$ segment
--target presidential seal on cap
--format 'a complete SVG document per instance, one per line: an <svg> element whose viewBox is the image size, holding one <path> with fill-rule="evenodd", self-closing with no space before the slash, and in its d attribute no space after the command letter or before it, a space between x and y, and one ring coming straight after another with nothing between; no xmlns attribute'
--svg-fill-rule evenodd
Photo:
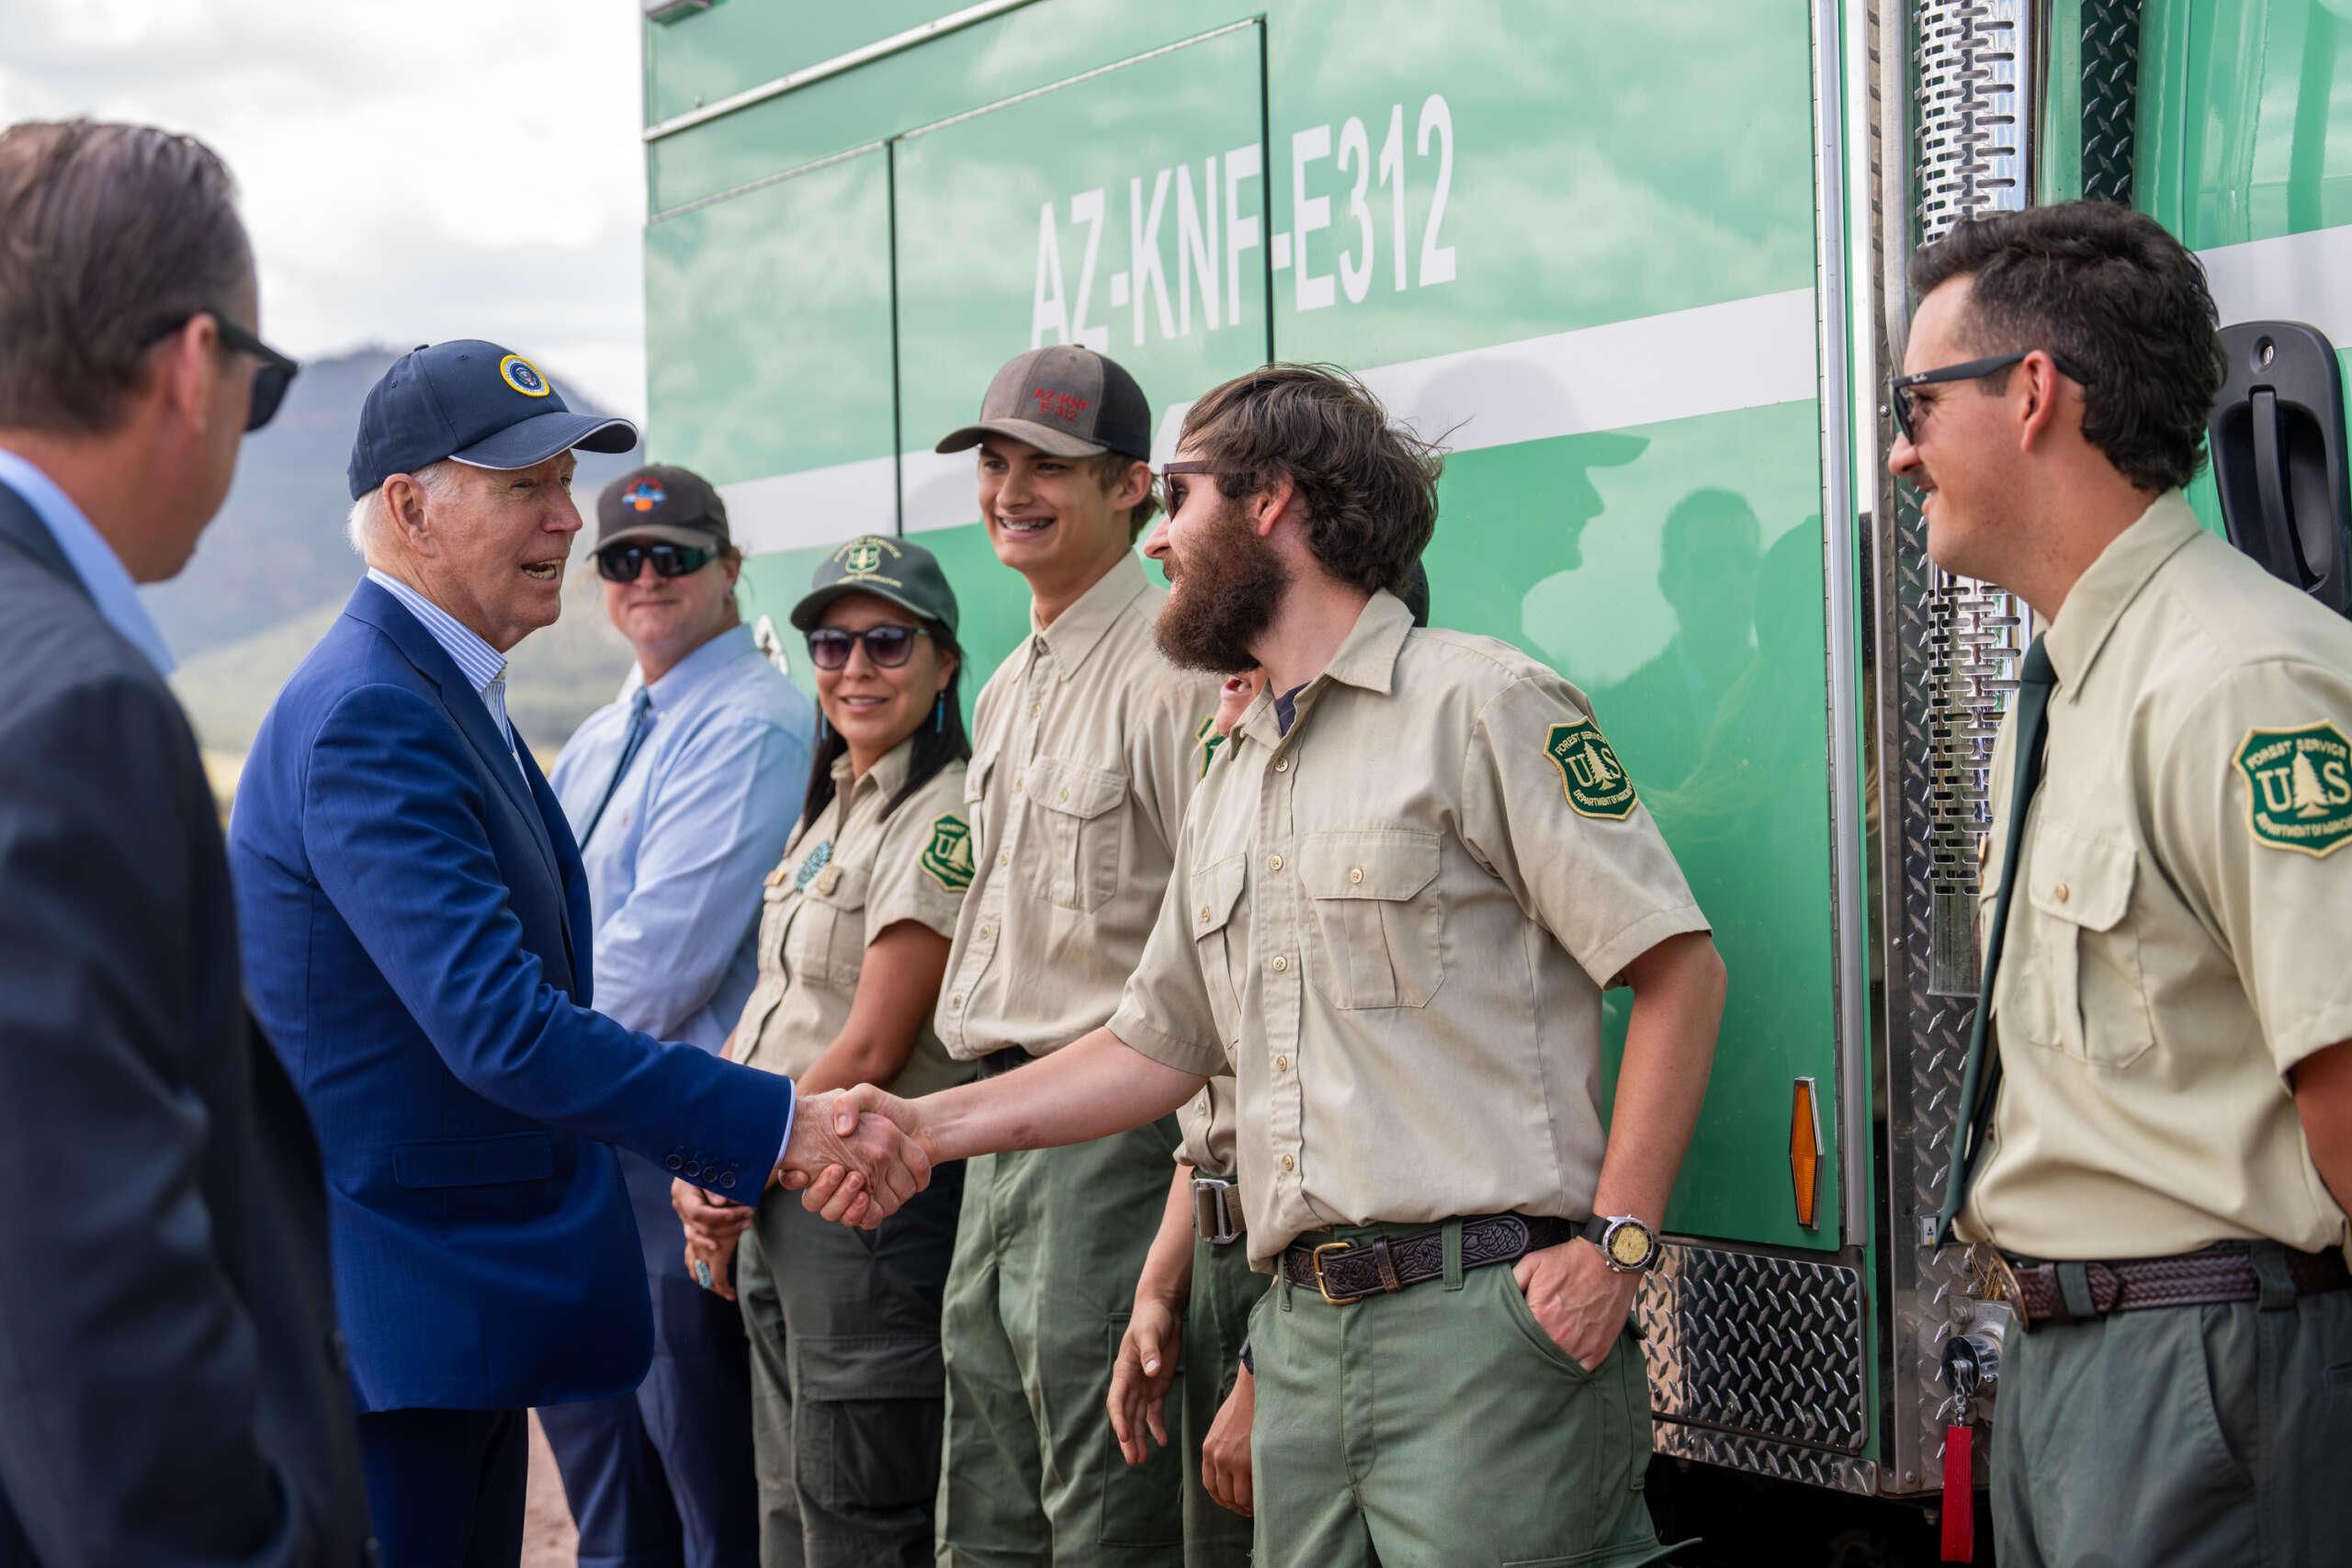
<svg viewBox="0 0 2352 1568"><path fill-rule="evenodd" d="M870 593L889 601L942 627L953 637L958 623L957 601L931 551L910 540L872 534L854 539L837 547L815 570L809 592L790 612L791 625L805 632L816 628L826 608L836 600L855 593Z"/></svg>
<svg viewBox="0 0 2352 1568"><path fill-rule="evenodd" d="M394 473L412 473L445 459L496 470L527 468L572 447L613 455L637 446L637 428L624 418L573 412L538 369L524 356L484 340L457 340L418 348L396 360L367 394L346 473L354 501L371 492Z"/></svg>
<svg viewBox="0 0 2352 1568"><path fill-rule="evenodd" d="M986 393L979 421L948 434L934 449L942 454L969 450L992 434L1021 442L1057 457L1082 457L1110 452L1148 462L1153 432L1149 405L1135 378L1114 361L1082 346L1057 345L1030 351L1011 360L997 373Z"/></svg>
<svg viewBox="0 0 2352 1568"><path fill-rule="evenodd" d="M648 465L630 471L608 484L598 497L596 548L631 540L657 541L723 552L732 546L725 502L711 485L689 469L669 465Z"/></svg>

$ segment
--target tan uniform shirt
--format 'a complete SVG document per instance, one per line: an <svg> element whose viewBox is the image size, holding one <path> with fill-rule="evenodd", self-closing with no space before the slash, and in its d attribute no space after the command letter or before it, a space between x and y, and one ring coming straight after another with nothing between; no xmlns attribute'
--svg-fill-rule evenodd
<svg viewBox="0 0 2352 1568"><path fill-rule="evenodd" d="M1341 1224L1429 1220L1503 1210L1576 1218L1589 1213L1605 1141L1600 1109L1603 989L1628 963L1670 935L1707 929L1676 863L1573 685L1496 639L1413 628L1400 601L1376 593L1326 671L1300 691L1287 738L1265 695L1244 715L1193 802L1167 903L1111 1029L1145 1055L1193 1073L1234 1072L1238 1109L1236 1153L1253 1260L1267 1261L1300 1234Z"/></svg>
<svg viewBox="0 0 2352 1568"><path fill-rule="evenodd" d="M961 915L936 1016L937 1032L953 1056L972 1061L1013 1045L1036 1057L1049 1054L1103 1023L1144 947L1171 867L1179 823L1205 759L1201 721L1214 712L1218 682L1176 670L1155 649L1152 628L1163 597L1131 552L1048 626L1039 627L991 675L975 706L975 755L966 779L965 811L974 829L978 870Z"/></svg>
<svg viewBox="0 0 2352 1568"><path fill-rule="evenodd" d="M1230 1178L1233 1174L1238 1112L1234 1079L1221 1071L1176 1113L1182 1140L1175 1160L1191 1167L1201 1176Z"/></svg>
<svg viewBox="0 0 2352 1568"><path fill-rule="evenodd" d="M970 840L963 807L966 767L951 762L883 818L880 814L908 779L911 739L881 758L862 780L854 780L846 753L834 763L835 796L815 821L797 824L779 865L767 876L758 941L759 975L735 1032L737 1058L761 1069L798 1077L833 1043L849 1019L867 945L892 924L910 920L950 938L972 874ZM968 1079L971 1070L952 1059L928 1026L889 1089L902 1097L924 1094Z"/></svg>
<svg viewBox="0 0 2352 1568"><path fill-rule="evenodd" d="M2171 492L2112 543L2074 587L2044 637L2058 683L2050 702L2045 776L2030 807L1992 1017L2004 1073L1990 1139L1958 1233L2029 1256L2064 1259L2170 1255L2225 1239L2269 1237L2308 1251L2345 1242L2346 1220L2320 1181L2283 1074L2306 1055L2352 1036L2352 627L2200 528L2183 497ZM1994 756L1995 823L1979 908L1985 922L1998 885L2015 739L2005 726Z"/></svg>

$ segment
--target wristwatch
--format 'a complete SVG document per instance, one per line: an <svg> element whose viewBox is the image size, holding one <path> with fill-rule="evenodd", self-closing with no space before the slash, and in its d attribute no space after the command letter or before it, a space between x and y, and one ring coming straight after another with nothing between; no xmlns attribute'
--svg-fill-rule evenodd
<svg viewBox="0 0 2352 1568"><path fill-rule="evenodd" d="M1644 1222L1631 1215L1596 1216L1589 1221L1579 1235L1599 1248L1609 1269L1618 1273L1638 1273L1650 1269L1657 1259L1658 1247L1657 1235Z"/></svg>

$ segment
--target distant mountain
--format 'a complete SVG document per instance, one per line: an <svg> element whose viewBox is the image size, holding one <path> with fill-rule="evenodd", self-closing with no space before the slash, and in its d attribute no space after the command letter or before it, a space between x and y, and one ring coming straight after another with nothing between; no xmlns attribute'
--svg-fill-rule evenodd
<svg viewBox="0 0 2352 1568"><path fill-rule="evenodd" d="M245 441L232 489L189 565L176 579L141 591L183 667L175 682L208 750L242 753L283 680L332 621L365 569L345 541L348 456L364 397L401 351L373 346L306 365L272 424ZM608 481L642 460L640 449L616 457L582 453L574 491L586 523L569 571L563 620L516 649L508 700L520 730L541 750L552 751L587 713L608 699L629 665L629 649L605 621L585 555L594 532L594 498ZM575 411L601 412L558 376L556 389Z"/></svg>

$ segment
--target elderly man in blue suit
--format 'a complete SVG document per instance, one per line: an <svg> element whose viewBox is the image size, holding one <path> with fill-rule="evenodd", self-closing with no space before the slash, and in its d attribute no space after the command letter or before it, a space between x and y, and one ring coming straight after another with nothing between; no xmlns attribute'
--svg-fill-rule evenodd
<svg viewBox="0 0 2352 1568"><path fill-rule="evenodd" d="M718 1191L754 1200L774 1171L799 1179L838 1164L861 1175L857 1196L826 1201L828 1215L876 1224L926 1179L924 1156L887 1123L866 1118L844 1142L820 1096L797 1107L790 1082L630 1031L592 1011L592 925L582 861L560 804L504 715L504 654L559 615L564 564L581 519L568 490L575 449L626 451L636 440L628 422L573 413L527 359L483 341L423 347L396 362L368 396L350 466L355 536L369 569L340 619L288 681L255 739L230 833L252 998L312 1114L324 1153L338 1296L349 1348L368 1486L389 1568L512 1567L520 1555L527 1409L630 1390L647 1372L651 1332L644 1268L614 1145Z"/></svg>

